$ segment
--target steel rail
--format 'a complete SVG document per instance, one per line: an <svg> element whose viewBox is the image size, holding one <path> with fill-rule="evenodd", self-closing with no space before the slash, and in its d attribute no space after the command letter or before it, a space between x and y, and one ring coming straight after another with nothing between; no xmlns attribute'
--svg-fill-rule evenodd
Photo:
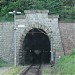
<svg viewBox="0 0 75 75"><path fill-rule="evenodd" d="M31 64L26 70L24 69L24 71L22 71L22 73L20 75L30 75L30 73L32 73L33 74L34 73L34 75L40 75L40 68L41 68L41 64L40 65ZM31 71L34 71L34 72L31 72ZM31 70L31 71L30 70ZM28 74L29 73L29 74Z"/></svg>

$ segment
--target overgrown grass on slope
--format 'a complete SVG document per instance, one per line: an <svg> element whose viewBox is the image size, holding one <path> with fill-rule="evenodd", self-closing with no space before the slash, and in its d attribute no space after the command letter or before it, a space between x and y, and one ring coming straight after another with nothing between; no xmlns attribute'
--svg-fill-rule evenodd
<svg viewBox="0 0 75 75"><path fill-rule="evenodd" d="M9 69L11 70L7 69L9 70L0 75L18 75L18 74L23 67L24 66L16 66L18 67L13 67Z"/></svg>
<svg viewBox="0 0 75 75"><path fill-rule="evenodd" d="M4 61L4 60L0 58L0 67L4 67L8 66L8 63Z"/></svg>
<svg viewBox="0 0 75 75"><path fill-rule="evenodd" d="M55 66L54 65L53 71L53 75L75 75L75 53L72 53L72 54L61 57Z"/></svg>

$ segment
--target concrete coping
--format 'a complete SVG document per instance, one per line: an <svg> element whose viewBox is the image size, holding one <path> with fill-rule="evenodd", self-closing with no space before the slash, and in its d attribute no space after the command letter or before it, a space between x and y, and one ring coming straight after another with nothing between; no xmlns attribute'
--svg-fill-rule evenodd
<svg viewBox="0 0 75 75"><path fill-rule="evenodd" d="M53 15L48 15L48 18L59 18L59 15L55 15L51 14Z"/></svg>
<svg viewBox="0 0 75 75"><path fill-rule="evenodd" d="M25 10L24 12L25 14L36 13L49 13L49 10Z"/></svg>

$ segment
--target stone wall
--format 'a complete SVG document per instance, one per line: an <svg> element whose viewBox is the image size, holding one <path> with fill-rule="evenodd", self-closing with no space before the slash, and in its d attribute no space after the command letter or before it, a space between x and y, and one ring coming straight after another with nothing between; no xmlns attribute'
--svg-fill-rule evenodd
<svg viewBox="0 0 75 75"><path fill-rule="evenodd" d="M62 42L63 47L64 51L64 55L65 54L72 52L72 48L73 50L75 47L75 23L59 23L60 30Z"/></svg>
<svg viewBox="0 0 75 75"><path fill-rule="evenodd" d="M18 65L19 63L20 58L22 58L22 52L21 47L24 39L28 31L34 28L39 28L44 30L47 34L51 42L51 37L53 37L52 46L53 50L57 51L56 52L56 56L58 59L58 57L63 55L63 51L61 38L59 28L59 26L61 31L61 26L63 25L58 25L58 17L60 16L56 15L48 15L48 12L50 11L46 10L40 10L42 11L38 10L32 10L34 11L27 10L26 12L25 10L25 15L17 15L16 18L16 22L15 20L16 24L16 39L17 37L16 42L16 46L17 50L16 55L17 53L16 58L17 58L16 61ZM9 22L5 23L0 23L0 57L4 59L6 61L12 63L14 63L14 31L13 24L12 22ZM62 34L62 31L61 32ZM63 38L62 39L63 41Z"/></svg>
<svg viewBox="0 0 75 75"><path fill-rule="evenodd" d="M63 50L61 40L59 29L58 22L58 17L60 16L56 15L48 15L48 12L50 11L46 10L33 10L29 11L31 10L26 10L25 13L25 15L16 16L16 20L17 30L16 29L17 35L17 63L19 61L19 57L23 58L22 57L22 50L20 50L20 48L22 45L22 43L28 31L32 29L33 28L39 28L44 30L47 34L51 42L51 37L53 37L53 42L52 43L53 47L52 45L54 51L56 51L56 55L57 59L58 57L63 55ZM20 51L20 56L19 54ZM52 30L52 34L51 32Z"/></svg>
<svg viewBox="0 0 75 75"><path fill-rule="evenodd" d="M14 51L13 42L13 23L11 22L3 22L5 23L0 23L0 58L1 58L10 63L13 63L14 59L13 61L14 56L13 58Z"/></svg>

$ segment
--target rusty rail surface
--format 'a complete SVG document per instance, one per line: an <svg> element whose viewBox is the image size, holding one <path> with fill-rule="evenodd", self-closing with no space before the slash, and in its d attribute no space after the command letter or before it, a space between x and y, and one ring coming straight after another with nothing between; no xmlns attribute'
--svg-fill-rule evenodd
<svg viewBox="0 0 75 75"><path fill-rule="evenodd" d="M40 72L41 65L35 65L33 64L29 66L26 70L22 71L23 72L19 75L41 75L41 70Z"/></svg>

